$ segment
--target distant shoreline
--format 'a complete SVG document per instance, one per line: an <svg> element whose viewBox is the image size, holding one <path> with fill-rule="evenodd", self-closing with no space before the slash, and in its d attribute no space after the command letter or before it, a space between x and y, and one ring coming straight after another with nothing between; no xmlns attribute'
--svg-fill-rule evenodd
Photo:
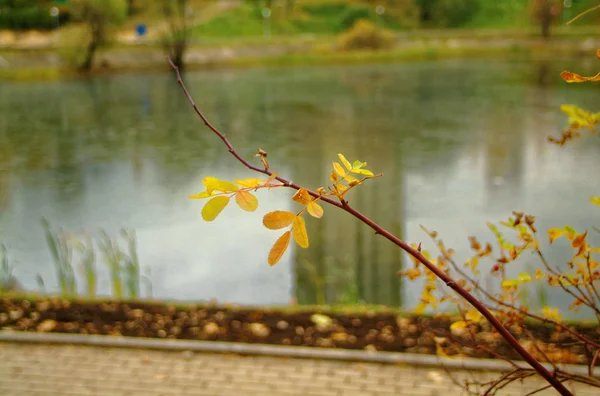
<svg viewBox="0 0 600 396"><path fill-rule="evenodd" d="M415 36L400 38L395 48L388 50L341 51L336 48L335 44L314 42L280 43L268 45L237 45L214 47L200 46L190 46L186 55L186 69L191 70L213 69L217 67L227 67L238 68L264 66L299 66L343 64L360 64L433 60L453 58L467 58L509 56L530 57L569 57L588 56L600 47L600 36L591 35L585 36L556 38L548 42L538 38L514 37L467 37ZM58 50L49 49L37 50L3 50L0 54L0 81L41 81L77 78L82 76L145 72L168 71L166 56L161 48L154 46L120 46L103 50L98 53L94 69L86 75L82 75L73 68L65 65Z"/></svg>

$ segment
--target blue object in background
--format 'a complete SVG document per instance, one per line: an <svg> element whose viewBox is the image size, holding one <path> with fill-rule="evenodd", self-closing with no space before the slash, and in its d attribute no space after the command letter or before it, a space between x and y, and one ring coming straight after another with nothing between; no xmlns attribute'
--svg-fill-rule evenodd
<svg viewBox="0 0 600 396"><path fill-rule="evenodd" d="M147 26L144 24L138 24L136 27L136 31L139 36L142 36L146 34L147 30Z"/></svg>

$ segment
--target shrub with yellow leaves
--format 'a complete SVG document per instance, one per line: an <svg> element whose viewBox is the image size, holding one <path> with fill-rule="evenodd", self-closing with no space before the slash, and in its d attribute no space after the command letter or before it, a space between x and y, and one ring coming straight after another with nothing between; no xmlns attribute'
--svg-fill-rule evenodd
<svg viewBox="0 0 600 396"><path fill-rule="evenodd" d="M600 342L579 333L563 322L557 309L545 306L540 314L532 313L520 300L521 292L532 282L546 281L549 285L559 287L573 298L572 310L584 305L594 308L600 320L600 293L595 282L600 279L597 259L593 256L600 251L589 243L586 232L578 232L569 227L548 231L551 241L564 236L570 240L574 255L566 271L557 270L549 265L541 250L534 216L518 212L500 225L516 235L517 242L508 242L498 225L488 224L496 238L496 249L489 243L482 244L474 237L469 238L474 254L460 266L454 256L454 251L446 248L436 232L424 229L438 247L440 255L435 259L421 249L421 244L410 245L352 207L345 198L348 193L367 180L381 176L366 169L367 164L358 160L350 163L342 154L338 154L339 162L334 162L330 178L332 185L311 190L286 180L270 169L266 151L259 149L256 156L260 158L261 166L254 165L241 157L223 133L214 127L197 107L182 80L177 67L171 62L179 83L194 109L203 122L224 144L228 152L248 169L266 176L266 180L255 178L230 182L208 177L202 181L206 190L189 197L193 199L208 199L202 210L203 220L213 221L233 199L242 210L252 212L258 208L258 198L252 193L260 189L290 188L296 191L292 199L303 207L298 212L272 211L263 216L263 226L274 230L287 229L276 241L268 255L268 265L274 265L282 258L292 239L303 249L310 245L303 215L307 213L318 220L324 213L322 202L345 211L409 254L416 265L399 273L413 280L424 276L426 280L417 313L446 301L455 303L462 319L451 325L449 337L456 333L461 336L450 339L456 343L464 343L471 338L470 348L486 348L478 339L477 331L485 325L493 332L491 336L501 338L532 367L528 369L518 366L510 376L487 385L486 394L493 394L498 384L526 378L537 373L562 395L572 395L563 382L569 380L578 381L600 387L600 381L593 377L593 368L600 359ZM585 346L589 352L589 376L575 375L560 369L551 357L561 355L545 353L537 343L532 343L537 352L519 342L518 337L531 334L527 324L531 319L554 327L557 338L565 334ZM532 252L540 258L545 268L532 275L523 271L515 279L507 278L505 268L526 252ZM487 290L477 279L479 263L485 259L493 260L492 272L500 281L500 293ZM563 110L570 115L570 127L575 131L581 128L593 129L599 117L566 106ZM589 78L562 73L567 81L592 81L597 77ZM554 366L552 371L540 363L539 355ZM490 353L500 358L511 360L491 348ZM441 345L437 350L442 357L447 354ZM600 203L600 197L594 197L591 202ZM447 294L449 287L457 294ZM465 386L481 384L475 381Z"/></svg>

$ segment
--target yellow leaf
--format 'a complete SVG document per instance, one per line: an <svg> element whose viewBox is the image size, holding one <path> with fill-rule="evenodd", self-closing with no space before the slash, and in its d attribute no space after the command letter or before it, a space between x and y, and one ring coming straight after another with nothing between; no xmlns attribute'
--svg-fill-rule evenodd
<svg viewBox="0 0 600 396"><path fill-rule="evenodd" d="M205 221L209 222L214 220L227 205L231 199L227 196L216 196L207 202L204 206L202 210L202 216Z"/></svg>
<svg viewBox="0 0 600 396"><path fill-rule="evenodd" d="M241 191L236 192L235 196L236 202L241 209L246 211L251 212L255 211L258 207L258 199L254 195L249 192L244 190L239 190Z"/></svg>
<svg viewBox="0 0 600 396"><path fill-rule="evenodd" d="M344 177L344 179L350 186L358 184L359 180L350 174L346 174Z"/></svg>
<svg viewBox="0 0 600 396"><path fill-rule="evenodd" d="M480 312L475 309L470 309L465 315L467 320L474 322L478 322L484 319L483 315Z"/></svg>
<svg viewBox="0 0 600 396"><path fill-rule="evenodd" d="M202 199L211 197L212 195L210 192L206 191L202 192L197 194L191 195L187 198L194 199Z"/></svg>
<svg viewBox="0 0 600 396"><path fill-rule="evenodd" d="M414 312L414 314L419 315L423 314L426 308L427 308L427 304L419 304L415 307Z"/></svg>
<svg viewBox="0 0 600 396"><path fill-rule="evenodd" d="M399 272L398 275L407 277L411 280L415 280L416 279L422 275L419 269L415 268L411 268L404 271Z"/></svg>
<svg viewBox="0 0 600 396"><path fill-rule="evenodd" d="M562 229L556 228L552 228L547 231L549 236L549 243L552 244L554 240L555 240L564 235L564 231Z"/></svg>
<svg viewBox="0 0 600 396"><path fill-rule="evenodd" d="M351 170L352 173L365 175L368 176L374 176L373 172L370 171L366 169L357 169L355 168Z"/></svg>
<svg viewBox="0 0 600 396"><path fill-rule="evenodd" d="M542 311L544 318L558 322L560 322L561 318L561 316L557 308L552 309L547 306L544 306L542 310Z"/></svg>
<svg viewBox="0 0 600 396"><path fill-rule="evenodd" d="M271 249L268 258L268 263L272 266L276 264L281 258L287 249L289 245L291 235L291 231L286 231L281 237L277 239L277 240Z"/></svg>
<svg viewBox="0 0 600 396"><path fill-rule="evenodd" d="M531 280L531 276L527 273L526 273L523 272L518 274L518 281L522 283L530 282Z"/></svg>
<svg viewBox="0 0 600 396"><path fill-rule="evenodd" d="M358 160L355 160L353 164L352 163L352 168L357 169L359 169L364 167L368 164L366 162L362 162Z"/></svg>
<svg viewBox="0 0 600 396"><path fill-rule="evenodd" d="M596 197L591 197L590 200L592 203L598 206L600 206L600 196L594 196Z"/></svg>
<svg viewBox="0 0 600 396"><path fill-rule="evenodd" d="M212 177L207 177L203 179L203 183L206 187L208 192L216 191L227 192L233 192L238 191L238 187L235 184Z"/></svg>
<svg viewBox="0 0 600 396"><path fill-rule="evenodd" d="M263 218L263 223L265 227L274 230L280 229L289 226L293 222L296 217L296 214L291 212L285 211L274 211L266 214Z"/></svg>
<svg viewBox="0 0 600 396"><path fill-rule="evenodd" d="M324 212L321 206L314 201L312 201L307 204L307 210L310 215L316 218L320 218L322 217Z"/></svg>
<svg viewBox="0 0 600 396"><path fill-rule="evenodd" d="M273 172L269 177L265 184L268 185L276 185L274 183L278 175L278 172Z"/></svg>
<svg viewBox="0 0 600 396"><path fill-rule="evenodd" d="M536 269L535 275L535 279L538 280L544 277L544 274L542 270L538 269Z"/></svg>
<svg viewBox="0 0 600 396"><path fill-rule="evenodd" d="M291 199L303 205L304 205L308 204L311 200L312 199L308 192L305 188L300 188L294 195Z"/></svg>
<svg viewBox="0 0 600 396"><path fill-rule="evenodd" d="M338 156L340 160L346 168L347 170L351 170L352 169L352 165L350 163L345 157L345 156L340 153L338 153Z"/></svg>
<svg viewBox="0 0 600 396"><path fill-rule="evenodd" d="M306 228L304 219L300 216L296 216L293 222L293 228L292 226L293 235L294 239L299 246L303 248L309 248L309 242Z"/></svg>
<svg viewBox="0 0 600 396"><path fill-rule="evenodd" d="M455 330L462 329L467 327L467 322L465 321L456 321L450 325L450 330Z"/></svg>
<svg viewBox="0 0 600 396"><path fill-rule="evenodd" d="M468 266L470 266L472 271L474 275L478 275L480 273L478 269L477 268L479 261L479 257L477 256L475 256L471 258L465 263Z"/></svg>
<svg viewBox="0 0 600 396"><path fill-rule="evenodd" d="M516 280L507 279L502 281L501 286L503 288L508 288L518 286L521 282L517 280Z"/></svg>
<svg viewBox="0 0 600 396"><path fill-rule="evenodd" d="M585 77L578 74L567 71L563 71L560 75L561 78L568 83L578 83L588 81L600 81L600 73L594 76L590 77Z"/></svg>
<svg viewBox="0 0 600 396"><path fill-rule="evenodd" d="M244 179L242 180L236 179L235 182L244 187L250 188L254 188L260 185L263 182L258 178L247 178L249 179Z"/></svg>
<svg viewBox="0 0 600 396"><path fill-rule="evenodd" d="M333 167L335 171L339 176L343 177L346 175L346 171L344 169L339 163L335 162L333 162Z"/></svg>

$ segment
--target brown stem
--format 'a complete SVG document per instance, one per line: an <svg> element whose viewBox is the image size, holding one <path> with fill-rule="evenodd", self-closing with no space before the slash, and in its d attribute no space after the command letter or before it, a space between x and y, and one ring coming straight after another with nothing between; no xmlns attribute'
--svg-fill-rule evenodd
<svg viewBox="0 0 600 396"><path fill-rule="evenodd" d="M600 355L600 349L597 349L591 362L589 366L589 376L591 377L593 376L593 372Z"/></svg>
<svg viewBox="0 0 600 396"><path fill-rule="evenodd" d="M312 190L307 190L310 195L339 208L349 213L371 228L377 233L390 241L415 258L431 271L449 287L470 303L473 307L479 311L502 336L510 346L563 396L574 396L571 392L549 371L528 352L517 340L486 307L486 306L430 261L425 256L402 240L380 226L372 220L347 204L343 204L327 197L322 196ZM207 127L221 139L231 154L248 169L271 176L272 172L254 166L241 157L228 140L218 129L213 126L198 108L183 82L178 67L168 58L171 66L177 74L177 80L195 111ZM288 187L299 190L300 186L278 176L276 179Z"/></svg>

